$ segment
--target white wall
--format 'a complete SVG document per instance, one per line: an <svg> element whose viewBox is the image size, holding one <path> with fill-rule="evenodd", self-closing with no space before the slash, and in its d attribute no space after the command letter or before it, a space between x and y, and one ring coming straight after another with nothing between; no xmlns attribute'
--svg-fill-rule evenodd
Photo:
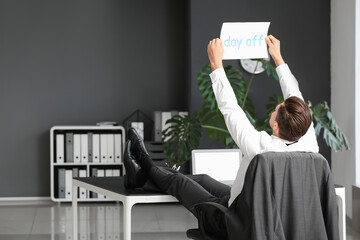
<svg viewBox="0 0 360 240"><path fill-rule="evenodd" d="M351 149L350 151L332 152L332 165L334 182L345 186L346 190L346 213L352 219L351 186L355 184L356 180L356 158L358 158L356 151L356 146L359 141L355 141L358 134L354 133L359 130L356 126L356 113L360 114L357 110L360 106L360 104L356 104L356 88L359 87L356 83L356 79L359 78L355 63L356 59L360 59L360 54L355 54L356 44L356 8L359 4L360 0L331 0L331 110L335 118L349 140ZM357 42L359 42L360 38L358 37ZM357 91L359 96L360 91Z"/></svg>
<svg viewBox="0 0 360 240"><path fill-rule="evenodd" d="M355 162L356 169L355 167L356 175L356 183L359 187L360 185L360 131L360 1L358 0L356 1L356 5L355 12L356 10L355 17L355 51L355 93L356 103L355 107L356 113L356 122L355 120L356 127L355 125L356 131L356 149L358 149L358 152L356 154L356 164Z"/></svg>

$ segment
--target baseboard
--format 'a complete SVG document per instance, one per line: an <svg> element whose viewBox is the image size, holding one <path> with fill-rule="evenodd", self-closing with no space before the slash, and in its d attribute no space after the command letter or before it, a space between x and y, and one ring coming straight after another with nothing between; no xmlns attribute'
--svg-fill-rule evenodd
<svg viewBox="0 0 360 240"><path fill-rule="evenodd" d="M36 205L53 204L50 197L2 197L4 198L0 198L0 206L4 206L23 205Z"/></svg>

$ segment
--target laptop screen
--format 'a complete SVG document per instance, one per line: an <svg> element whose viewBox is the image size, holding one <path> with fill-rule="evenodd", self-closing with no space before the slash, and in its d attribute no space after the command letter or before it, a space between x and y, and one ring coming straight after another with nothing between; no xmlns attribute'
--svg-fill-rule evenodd
<svg viewBox="0 0 360 240"><path fill-rule="evenodd" d="M204 150L192 150L192 174L206 174L219 181L225 184L232 185L236 177L242 159L242 155L239 149L208 149Z"/></svg>

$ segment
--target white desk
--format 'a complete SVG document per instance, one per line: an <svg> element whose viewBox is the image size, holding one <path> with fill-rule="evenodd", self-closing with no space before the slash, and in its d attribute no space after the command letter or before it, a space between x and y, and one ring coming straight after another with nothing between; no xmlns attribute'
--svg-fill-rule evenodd
<svg viewBox="0 0 360 240"><path fill-rule="evenodd" d="M131 240L131 210L133 205L140 203L149 203L172 202L178 202L178 200L170 195L155 193L147 192L140 190L129 190L124 188L124 177L114 177L94 178L88 177L90 178L81 178L81 180L73 179L73 193L72 197L73 217L73 240L78 240L78 207L77 209L78 201L77 196L78 188L82 187L86 189L103 195L115 201L119 201L123 203L123 228L124 240Z"/></svg>

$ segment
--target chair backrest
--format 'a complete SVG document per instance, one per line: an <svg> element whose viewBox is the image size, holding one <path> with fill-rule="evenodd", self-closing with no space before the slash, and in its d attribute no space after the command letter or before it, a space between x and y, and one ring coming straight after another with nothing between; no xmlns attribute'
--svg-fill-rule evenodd
<svg viewBox="0 0 360 240"><path fill-rule="evenodd" d="M191 174L206 174L219 181L223 183L231 186L235 179L242 160L242 152L238 149L203 149L199 150L192 150L192 161Z"/></svg>
<svg viewBox="0 0 360 240"><path fill-rule="evenodd" d="M266 153L257 155L251 162L246 173L243 189L241 193L230 206L226 214L227 222L227 228L229 239L237 239L237 236L243 236L248 239L339 239L337 208L335 192L330 170L327 161L320 154L312 153L290 152L292 153Z"/></svg>

